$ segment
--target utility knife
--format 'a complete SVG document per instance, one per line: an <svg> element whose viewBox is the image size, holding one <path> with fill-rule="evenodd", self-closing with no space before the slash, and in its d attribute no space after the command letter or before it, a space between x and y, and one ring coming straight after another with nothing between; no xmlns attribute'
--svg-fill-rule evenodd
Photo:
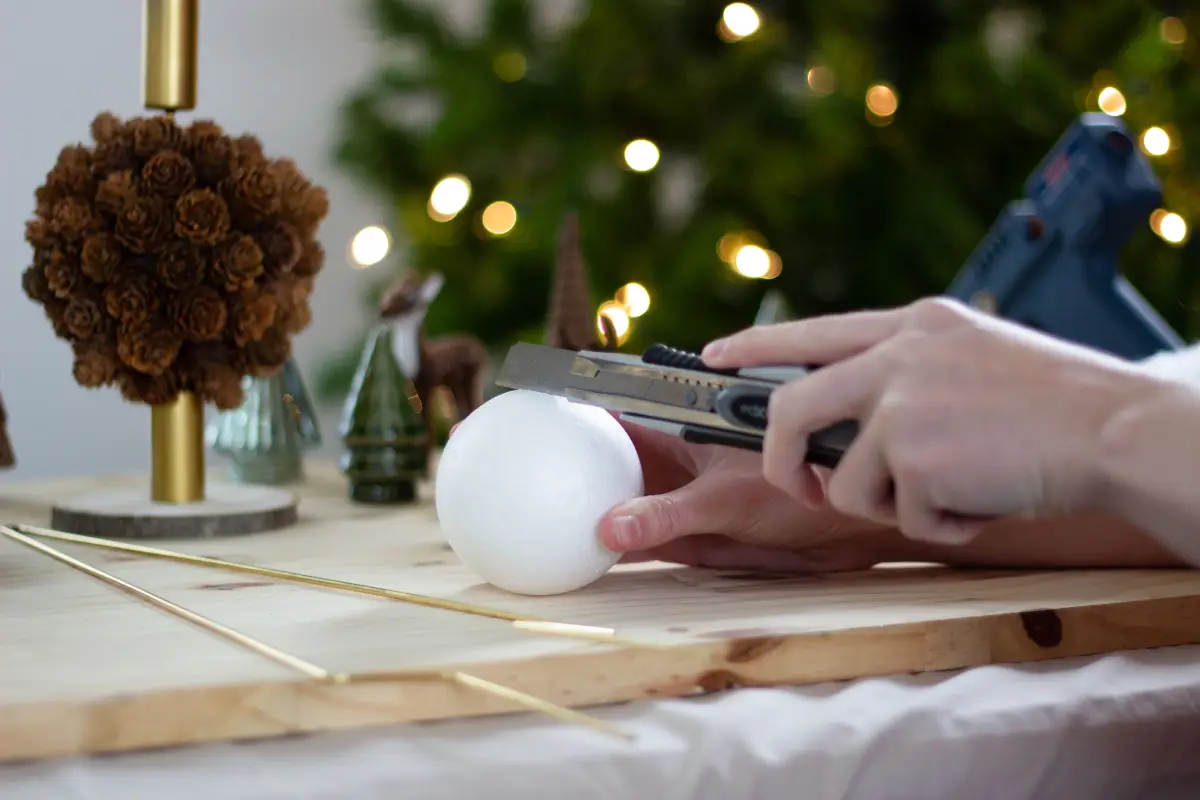
<svg viewBox="0 0 1200 800"><path fill-rule="evenodd" d="M618 412L622 420L668 433L691 443L727 446L761 452L767 424L770 394L780 386L811 374L812 368L800 366L771 366L718 371L705 365L699 356L661 344L652 345L640 356L610 352L576 351L520 342L510 348L495 382L500 387L545 393ZM811 434L807 443L806 462L834 469L859 431L856 421L847 420Z"/></svg>

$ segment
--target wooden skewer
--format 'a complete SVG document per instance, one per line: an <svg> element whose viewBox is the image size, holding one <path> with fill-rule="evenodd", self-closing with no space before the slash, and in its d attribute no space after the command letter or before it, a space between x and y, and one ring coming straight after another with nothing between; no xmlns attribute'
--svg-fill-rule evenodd
<svg viewBox="0 0 1200 800"><path fill-rule="evenodd" d="M508 621L517 629L537 634L649 649L660 649L663 645L642 642L618 636L613 628L548 621L498 609L391 589L207 557L53 530L21 523L13 527L27 535L188 564L245 573L318 587L346 591L450 611Z"/></svg>
<svg viewBox="0 0 1200 800"><path fill-rule="evenodd" d="M528 710L545 714L564 722L583 725L603 733L627 740L633 737L617 727L591 716L459 670L381 672L358 674L331 671L275 647L190 610L36 540L9 527L0 525L0 534L14 541L136 597L175 616L319 682L339 684L392 681L436 680L447 681L512 702Z"/></svg>
<svg viewBox="0 0 1200 800"><path fill-rule="evenodd" d="M334 675L324 669L189 610L113 575L90 565L56 549L35 540L6 526L0 526L0 533L10 539L113 586L172 614L316 680L332 680Z"/></svg>

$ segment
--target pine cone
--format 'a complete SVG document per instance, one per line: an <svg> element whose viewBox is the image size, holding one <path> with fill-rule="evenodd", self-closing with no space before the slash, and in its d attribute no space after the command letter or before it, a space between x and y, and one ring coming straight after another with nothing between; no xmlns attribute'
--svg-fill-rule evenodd
<svg viewBox="0 0 1200 800"><path fill-rule="evenodd" d="M94 221L91 208L87 202L75 197L67 197L56 202L53 207L52 231L66 241L74 242L80 240L92 225Z"/></svg>
<svg viewBox="0 0 1200 800"><path fill-rule="evenodd" d="M177 325L184 338L192 342L205 342L219 339L224 331L228 317L228 312L225 302L220 293L206 286L202 286L177 300L173 314Z"/></svg>
<svg viewBox="0 0 1200 800"><path fill-rule="evenodd" d="M208 189L197 189L189 192L180 197L176 205L175 222L175 233L198 244L213 245L222 240L229 230L230 224L229 212L226 203L218 194Z"/></svg>
<svg viewBox="0 0 1200 800"><path fill-rule="evenodd" d="M148 158L164 150L177 149L182 142L183 135L173 119L165 115L155 115L133 120L132 127L134 153L141 158Z"/></svg>
<svg viewBox="0 0 1200 800"><path fill-rule="evenodd" d="M259 165L266 161L266 157L263 151L260 140L255 136L248 134L244 134L233 140L239 166L246 167L251 167Z"/></svg>
<svg viewBox="0 0 1200 800"><path fill-rule="evenodd" d="M91 168L93 175L97 178L135 169L137 165L132 142L125 138L119 138L99 144L94 151Z"/></svg>
<svg viewBox="0 0 1200 800"><path fill-rule="evenodd" d="M56 249L50 252L45 268L45 275L48 287L56 298L64 299L69 297L80 281L81 273L80 267L67 253L60 249Z"/></svg>
<svg viewBox="0 0 1200 800"><path fill-rule="evenodd" d="M115 353L105 348L90 342L86 344L79 344L74 347L75 356L73 375L77 383L86 388L98 388L112 384L115 380L120 365Z"/></svg>
<svg viewBox="0 0 1200 800"><path fill-rule="evenodd" d="M67 329L77 341L87 341L103 331L106 323L105 314L99 303L89 297L77 295L69 300L63 315L63 322Z"/></svg>
<svg viewBox="0 0 1200 800"><path fill-rule="evenodd" d="M255 291L248 291L240 294L231 310L234 336L234 341L239 345L244 345L262 338L275 321L279 303L271 295Z"/></svg>
<svg viewBox="0 0 1200 800"><path fill-rule="evenodd" d="M221 183L231 174L235 153L233 143L224 133L220 126L210 121L200 120L189 126L185 139L185 148L190 157L199 182L203 185L215 186Z"/></svg>
<svg viewBox="0 0 1200 800"><path fill-rule="evenodd" d="M91 169L91 157L88 149L81 146L72 146L63 149L56 165L47 176L46 187L50 196L57 198L75 197L83 199L90 198L95 192L95 183Z"/></svg>
<svg viewBox="0 0 1200 800"><path fill-rule="evenodd" d="M93 282L100 284L106 284L114 280L121 265L123 255L119 243L111 234L98 233L87 237L84 241L81 252L81 268L84 275Z"/></svg>
<svg viewBox="0 0 1200 800"><path fill-rule="evenodd" d="M270 328L259 340L248 343L245 347L246 368L248 374L257 377L268 377L274 374L286 361L291 354L291 344L290 339L280 328Z"/></svg>
<svg viewBox="0 0 1200 800"><path fill-rule="evenodd" d="M36 249L49 249L58 243L50 223L42 218L35 218L26 222L25 241Z"/></svg>
<svg viewBox="0 0 1200 800"><path fill-rule="evenodd" d="M149 375L162 375L177 357L183 342L172 330L153 330L143 326L134 326L123 326L119 329L117 343L117 354L121 361L138 372Z"/></svg>
<svg viewBox="0 0 1200 800"><path fill-rule="evenodd" d="M286 222L277 222L262 229L256 234L255 238L262 253L263 270L273 279L291 271L300 259L303 252L303 246L299 236L294 228Z"/></svg>
<svg viewBox="0 0 1200 800"><path fill-rule="evenodd" d="M133 253L152 253L163 245L170 231L170 219L168 210L164 202L156 198L135 195L126 199L116 220L115 231L117 240Z"/></svg>
<svg viewBox="0 0 1200 800"><path fill-rule="evenodd" d="M316 275L323 267L325 256L324 248L319 241L313 240L305 244L303 253L292 269L292 273L298 277L310 278Z"/></svg>
<svg viewBox="0 0 1200 800"><path fill-rule="evenodd" d="M280 187L274 175L264 162L240 170L235 178L226 182L223 187L223 192L235 221L242 229L252 228L278 213L280 201Z"/></svg>
<svg viewBox="0 0 1200 800"><path fill-rule="evenodd" d="M96 205L103 211L114 216L120 213L125 206L136 194L132 171L127 169L110 173L99 185L96 194Z"/></svg>
<svg viewBox="0 0 1200 800"><path fill-rule="evenodd" d="M143 327L159 306L160 298L148 277L143 274L130 276L122 283L109 285L104 292L105 307L108 315L127 327Z"/></svg>
<svg viewBox="0 0 1200 800"><path fill-rule="evenodd" d="M190 161L178 152L167 150L163 150L147 160L141 171L141 178L146 191L163 198L173 200L191 189L196 183L195 171Z"/></svg>
<svg viewBox="0 0 1200 800"><path fill-rule="evenodd" d="M127 401L149 405L163 405L173 402L179 394L179 386L176 376L170 373L151 375L128 371L123 371L118 378L119 387L123 396Z"/></svg>
<svg viewBox="0 0 1200 800"><path fill-rule="evenodd" d="M92 136L97 145L104 145L116 140L125 133L125 124L113 114L106 112L102 112L96 116L90 126Z"/></svg>
<svg viewBox="0 0 1200 800"><path fill-rule="evenodd" d="M26 269L22 275L22 288L28 298L38 303L44 303L54 296L46 279L44 266L40 264L34 264Z"/></svg>
<svg viewBox="0 0 1200 800"><path fill-rule="evenodd" d="M225 242L215 250L209 279L211 284L228 292L238 292L253 286L256 280L263 272L263 252L251 236L240 236Z"/></svg>
<svg viewBox="0 0 1200 800"><path fill-rule="evenodd" d="M207 271L205 252L190 243L177 241L170 244L158 255L155 264L155 271L159 280L165 287L178 291L192 290L201 285Z"/></svg>

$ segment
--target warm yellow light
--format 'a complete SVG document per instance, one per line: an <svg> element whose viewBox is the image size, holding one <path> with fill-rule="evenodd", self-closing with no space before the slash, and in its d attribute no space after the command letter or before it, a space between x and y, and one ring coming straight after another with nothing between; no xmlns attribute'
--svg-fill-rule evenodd
<svg viewBox="0 0 1200 800"><path fill-rule="evenodd" d="M1142 146L1146 153L1153 156L1160 156L1165 154L1169 151L1171 143L1170 136L1163 128L1155 126L1147 129L1142 136Z"/></svg>
<svg viewBox="0 0 1200 800"><path fill-rule="evenodd" d="M622 305L614 301L607 301L601 305L597 312L597 330L603 337L604 331L602 320L605 316L610 320L618 338L618 344L623 343L628 337L631 325L630 316Z"/></svg>
<svg viewBox="0 0 1200 800"><path fill-rule="evenodd" d="M629 168L637 172L647 172L653 169L658 163L660 156L657 146L651 141L644 139L637 139L628 143L624 150L624 159Z"/></svg>
<svg viewBox="0 0 1200 800"><path fill-rule="evenodd" d="M777 277L781 274L782 266L782 262L780 256L774 251L768 250L767 253L769 260L769 265L767 273L763 275L763 279L773 279Z"/></svg>
<svg viewBox="0 0 1200 800"><path fill-rule="evenodd" d="M493 69L499 78L507 82L517 82L525 75L527 66L526 58L520 52L510 51L497 55L493 62Z"/></svg>
<svg viewBox="0 0 1200 800"><path fill-rule="evenodd" d="M738 250L734 259L733 266L736 272L744 277L751 278L762 278L769 274L771 267L771 258L767 250L756 245L745 245Z"/></svg>
<svg viewBox="0 0 1200 800"><path fill-rule="evenodd" d="M386 257L390 249L390 236L386 230L378 226L368 226L360 230L351 240L350 251L351 258L356 266L365 268L378 263Z"/></svg>
<svg viewBox="0 0 1200 800"><path fill-rule="evenodd" d="M822 66L814 66L807 71L807 81L810 88L813 92L819 95L827 95L832 93L836 86L836 82L834 74L830 68Z"/></svg>
<svg viewBox="0 0 1200 800"><path fill-rule="evenodd" d="M898 98L894 90L890 86L881 83L870 86L866 94L866 104L869 111L879 117L889 117L896 113L898 106Z"/></svg>
<svg viewBox="0 0 1200 800"><path fill-rule="evenodd" d="M430 194L429 206L431 210L445 219L451 219L465 208L470 198L471 188L469 181L463 176L455 174L444 177L435 186Z"/></svg>
<svg viewBox="0 0 1200 800"><path fill-rule="evenodd" d="M649 293L644 286L635 282L631 282L620 288L616 294L615 299L624 309L630 318L640 317L648 311L651 301Z"/></svg>
<svg viewBox="0 0 1200 800"><path fill-rule="evenodd" d="M1187 40L1187 30L1182 21L1174 17L1167 17L1160 22L1160 34L1162 39L1169 44L1176 45L1181 45Z"/></svg>
<svg viewBox="0 0 1200 800"><path fill-rule="evenodd" d="M481 220L483 227L490 233L497 236L501 236L508 233L514 228L517 221L517 213L515 208L512 204L505 201L497 201L488 205L482 213Z"/></svg>
<svg viewBox="0 0 1200 800"><path fill-rule="evenodd" d="M726 6L722 15L722 23L734 40L748 37L757 31L761 24L760 17L753 7L743 2L735 2Z"/></svg>
<svg viewBox="0 0 1200 800"><path fill-rule="evenodd" d="M1151 215L1151 227L1162 239L1172 244L1181 244L1187 239L1189 231L1187 223L1179 214L1172 212L1166 212L1160 209Z"/></svg>
<svg viewBox="0 0 1200 800"><path fill-rule="evenodd" d="M1126 101L1124 96L1117 88L1109 86L1102 89L1098 96L1098 105L1101 111L1111 116L1120 116L1124 114L1126 110Z"/></svg>

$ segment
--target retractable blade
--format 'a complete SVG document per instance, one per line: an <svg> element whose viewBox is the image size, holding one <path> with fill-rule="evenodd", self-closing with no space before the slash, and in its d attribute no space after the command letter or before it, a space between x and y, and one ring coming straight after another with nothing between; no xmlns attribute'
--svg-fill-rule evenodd
<svg viewBox="0 0 1200 800"><path fill-rule="evenodd" d="M571 391L622 398L642 404L649 403L682 410L709 414L713 412L717 394L727 381L711 380L703 375L691 380L667 379L667 375L678 376L682 371L647 364L635 359L610 360L608 354L583 353L527 343L517 343L510 349L495 381L497 385L513 389L525 389L567 397Z"/></svg>

